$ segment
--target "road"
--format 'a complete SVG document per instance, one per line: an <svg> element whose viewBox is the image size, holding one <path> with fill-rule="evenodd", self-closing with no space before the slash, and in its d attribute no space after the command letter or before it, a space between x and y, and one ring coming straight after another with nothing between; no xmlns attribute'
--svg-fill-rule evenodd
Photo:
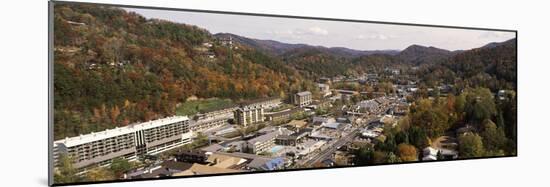
<svg viewBox="0 0 550 187"><path fill-rule="evenodd" d="M331 158L333 153L337 151L339 147L340 147L351 141L357 137L361 129L370 123L375 121L376 115L363 115L364 119L368 122L362 122L359 126L354 128L351 132L335 141L325 146L323 146L319 152L316 152L309 156L303 159L303 161L296 164L296 167L310 167L314 165L313 164L324 161L323 160ZM385 110L381 110L376 113L382 114Z"/></svg>
<svg viewBox="0 0 550 187"><path fill-rule="evenodd" d="M354 130L344 137L337 140L333 143L327 148L323 150L319 153L315 155L310 159L306 161L306 162L302 165L307 167L311 166L315 163L320 162L326 159L331 157L334 152L336 152L338 148L351 141L356 137L359 131L359 128L354 129Z"/></svg>

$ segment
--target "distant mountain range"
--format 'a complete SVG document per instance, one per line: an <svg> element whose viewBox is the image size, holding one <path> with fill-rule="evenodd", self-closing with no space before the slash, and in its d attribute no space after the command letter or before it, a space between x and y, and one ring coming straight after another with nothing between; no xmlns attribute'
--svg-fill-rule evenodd
<svg viewBox="0 0 550 187"><path fill-rule="evenodd" d="M416 64L435 62L438 62L465 51L461 50L451 51L430 46L428 47L414 44L400 51L398 50L359 50L342 47L334 47L314 46L306 44L292 44L271 40L263 40L250 38L229 33L219 33L214 35L215 38L226 38L231 37L234 41L243 45L263 51L269 54L287 59L291 56L295 56L298 54L304 55L321 53L338 58L351 59L371 55L385 56L401 62ZM493 42L481 47L482 48L490 48L498 46L508 42L515 42L515 39L503 42Z"/></svg>
<svg viewBox="0 0 550 187"><path fill-rule="evenodd" d="M353 58L366 55L377 54L389 54L394 55L400 52L397 50L359 50L351 49L343 47L333 47L329 48L321 46L315 46L304 44L290 44L272 40L266 40L254 39L241 36L229 33L219 33L214 35L214 37L219 38L223 38L232 37L234 41L247 46L251 47L279 56L294 51L315 50L321 52L330 54L335 56L349 58Z"/></svg>
<svg viewBox="0 0 550 187"><path fill-rule="evenodd" d="M494 48L502 45L515 44L516 42L516 38L513 39L512 39L502 42L492 42L485 45L480 48Z"/></svg>

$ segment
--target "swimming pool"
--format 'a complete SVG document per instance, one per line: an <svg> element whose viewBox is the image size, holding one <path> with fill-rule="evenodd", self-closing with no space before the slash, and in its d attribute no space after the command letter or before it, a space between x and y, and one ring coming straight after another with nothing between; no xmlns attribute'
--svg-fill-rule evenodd
<svg viewBox="0 0 550 187"><path fill-rule="evenodd" d="M273 147L270 149L271 154L272 153L276 153L280 151L280 150L284 148L283 146L277 145Z"/></svg>

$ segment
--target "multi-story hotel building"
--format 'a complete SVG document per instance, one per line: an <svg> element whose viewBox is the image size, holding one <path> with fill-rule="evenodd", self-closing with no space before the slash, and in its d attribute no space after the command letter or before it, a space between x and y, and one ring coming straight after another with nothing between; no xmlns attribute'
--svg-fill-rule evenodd
<svg viewBox="0 0 550 187"><path fill-rule="evenodd" d="M103 131L54 141L54 155L66 154L74 160L74 168L81 168L95 164L104 165L110 163L111 160L119 157L129 159L134 159L139 156L149 154L153 155L191 142L191 135L189 127L190 119L186 116L175 116L156 120Z"/></svg>
<svg viewBox="0 0 550 187"><path fill-rule="evenodd" d="M308 91L303 91L305 92L300 92L295 94L294 97L294 104L300 107L304 107L311 104L312 100L312 93Z"/></svg>
<svg viewBox="0 0 550 187"><path fill-rule="evenodd" d="M234 118L237 124L246 126L250 124L254 124L255 123L264 121L264 110L272 108L279 106L281 102L280 98L273 97L269 98L265 98L248 101L240 104L240 106L234 113Z"/></svg>
<svg viewBox="0 0 550 187"><path fill-rule="evenodd" d="M249 105L240 108L236 110L234 114L234 118L237 123L237 124L245 126L256 123L264 121L264 107L263 109L261 105Z"/></svg>

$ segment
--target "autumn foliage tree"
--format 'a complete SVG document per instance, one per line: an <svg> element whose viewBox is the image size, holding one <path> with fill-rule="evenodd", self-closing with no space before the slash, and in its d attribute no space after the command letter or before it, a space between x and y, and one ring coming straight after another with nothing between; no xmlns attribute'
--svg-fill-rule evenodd
<svg viewBox="0 0 550 187"><path fill-rule="evenodd" d="M416 161L418 160L418 156L417 151L415 147L409 144L402 143L397 146L397 152L399 156L400 159L405 162L410 161Z"/></svg>
<svg viewBox="0 0 550 187"><path fill-rule="evenodd" d="M483 128L480 134L483 140L483 144L486 150L495 153L502 152L506 148L508 141L505 135L505 133L503 129L498 127L495 123L490 120L485 120L483 126Z"/></svg>
<svg viewBox="0 0 550 187"><path fill-rule="evenodd" d="M412 125L425 129L427 136L433 138L441 135L450 127L449 122L449 114L441 104L435 103L433 101L426 99L422 99L417 102L418 103L411 108L411 116L410 114Z"/></svg>
<svg viewBox="0 0 550 187"><path fill-rule="evenodd" d="M471 158L480 157L484 156L485 152L485 149L483 145L482 137L477 134L473 133L467 133L460 135L458 139L458 143L460 155L458 155L462 158Z"/></svg>

